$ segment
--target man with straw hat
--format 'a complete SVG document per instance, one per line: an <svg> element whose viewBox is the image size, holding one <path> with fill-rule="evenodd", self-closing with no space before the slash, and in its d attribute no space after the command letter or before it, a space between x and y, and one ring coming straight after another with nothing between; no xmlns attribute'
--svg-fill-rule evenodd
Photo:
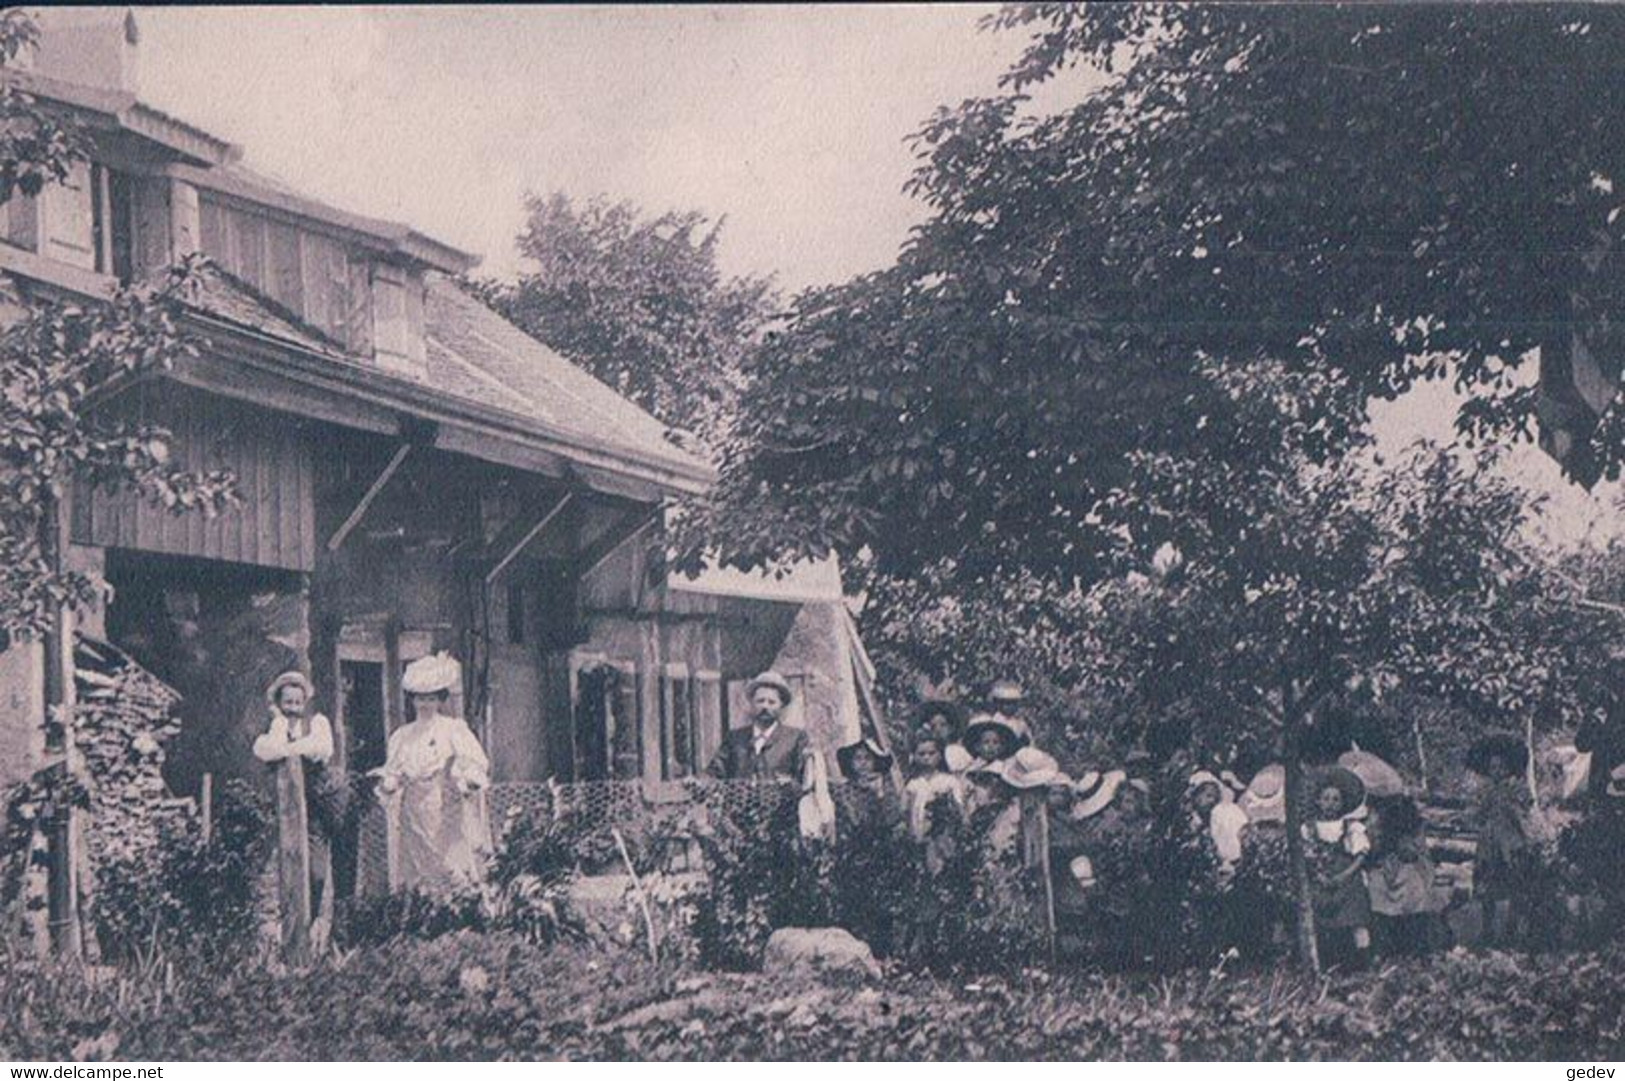
<svg viewBox="0 0 1625 1081"><path fill-rule="evenodd" d="M766 671L752 679L745 690L750 703L751 725L729 731L706 771L716 779L741 780L799 779L810 747L805 731L785 724L782 716L794 698L791 686L783 676L774 671Z"/></svg>

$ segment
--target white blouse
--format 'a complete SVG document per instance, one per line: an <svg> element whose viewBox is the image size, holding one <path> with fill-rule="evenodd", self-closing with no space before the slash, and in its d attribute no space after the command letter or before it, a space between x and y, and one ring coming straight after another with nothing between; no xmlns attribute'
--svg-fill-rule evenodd
<svg viewBox="0 0 1625 1081"><path fill-rule="evenodd" d="M299 718L293 723L279 710L273 710L269 729L257 738L252 747L253 754L262 762L271 763L290 757L302 757L325 765L333 757L334 745L330 722L323 714L317 713L308 718Z"/></svg>
<svg viewBox="0 0 1625 1081"><path fill-rule="evenodd" d="M391 788L404 781L424 780L449 767L451 779L464 789L483 788L489 784L490 763L474 734L462 719L439 715L428 720L415 721L402 726L389 736L386 761L380 772L385 788Z"/></svg>

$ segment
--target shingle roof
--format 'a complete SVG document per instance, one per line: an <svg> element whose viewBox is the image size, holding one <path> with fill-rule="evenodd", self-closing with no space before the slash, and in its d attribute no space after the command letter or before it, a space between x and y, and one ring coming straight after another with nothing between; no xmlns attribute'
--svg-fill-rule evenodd
<svg viewBox="0 0 1625 1081"><path fill-rule="evenodd" d="M188 299L189 306L238 326L270 335L310 351L325 354L336 359L345 356L343 348L284 309L273 300L215 264L209 263L200 269L192 281L193 290Z"/></svg>
<svg viewBox="0 0 1625 1081"><path fill-rule="evenodd" d="M499 411L538 436L599 451L706 483L712 479L711 467L666 440L666 426L546 346L525 334L442 274L428 273L424 319L425 371L422 381L390 376L355 356L243 281L212 264L200 274L189 304L203 314L243 329L266 335L334 361L334 375L363 369L373 378L392 378L448 400Z"/></svg>
<svg viewBox="0 0 1625 1081"><path fill-rule="evenodd" d="M519 409L552 434L595 443L690 474L709 474L709 467L667 440L665 425L545 345L524 333L442 274L428 274L424 332L431 381L500 409Z"/></svg>

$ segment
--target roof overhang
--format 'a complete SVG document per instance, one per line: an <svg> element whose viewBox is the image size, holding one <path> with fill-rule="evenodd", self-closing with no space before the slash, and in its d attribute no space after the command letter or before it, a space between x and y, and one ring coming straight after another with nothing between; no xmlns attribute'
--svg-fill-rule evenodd
<svg viewBox="0 0 1625 1081"><path fill-rule="evenodd" d="M541 475L577 481L605 494L642 502L703 493L715 482L715 471L699 462L685 469L667 461L645 460L608 443L548 430L529 417L454 398L340 354L317 352L206 312L190 311L185 320L210 346L168 374L181 382L220 395L357 430L395 435L412 420L436 424L435 447ZM0 272L12 273L35 287L65 298L107 299L117 291L117 281L109 276L77 268L0 243Z"/></svg>
<svg viewBox="0 0 1625 1081"><path fill-rule="evenodd" d="M448 396L422 385L355 360L296 348L281 340L204 313L193 312L187 318L211 345L171 373L176 379L211 392L354 429L398 435L405 418L434 423L436 448L547 476L573 480L604 493L643 502L703 493L715 482L715 471L699 462L685 469L666 461L645 460L609 443L545 429L532 418Z"/></svg>
<svg viewBox="0 0 1625 1081"><path fill-rule="evenodd" d="M164 149L175 159L196 166L220 166L240 160L241 150L238 146L144 104L129 92L72 83L17 69L0 69L0 80L36 98L43 104L65 107L86 122L92 130L125 132Z"/></svg>
<svg viewBox="0 0 1625 1081"><path fill-rule="evenodd" d="M743 571L710 563L696 575L673 573L668 576L667 585L673 591L719 597L796 604L845 603L838 559L832 554L820 559L799 560L779 573L769 570Z"/></svg>
<svg viewBox="0 0 1625 1081"><path fill-rule="evenodd" d="M354 213L230 172L181 164L168 167L166 174L193 186L262 212L267 211L301 221L319 223L373 249L396 255L454 275L468 272L481 262L478 255L460 250L400 223Z"/></svg>

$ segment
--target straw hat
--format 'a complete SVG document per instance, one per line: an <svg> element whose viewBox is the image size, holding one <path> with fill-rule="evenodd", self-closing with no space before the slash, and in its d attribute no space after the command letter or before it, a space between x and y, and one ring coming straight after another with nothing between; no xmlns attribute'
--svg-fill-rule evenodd
<svg viewBox="0 0 1625 1081"><path fill-rule="evenodd" d="M1025 694L1023 686L1014 680L1006 679L1001 679L994 682L988 690L988 703L996 705L1010 705L1019 706L1025 702Z"/></svg>
<svg viewBox="0 0 1625 1081"><path fill-rule="evenodd" d="M867 750L877 761L878 770L883 773L890 770L893 764L893 757L872 737L866 737L837 749L836 758L841 773L850 780L858 780L853 761L859 750Z"/></svg>
<svg viewBox="0 0 1625 1081"><path fill-rule="evenodd" d="M1232 803L1236 797L1229 787L1219 776L1208 770L1198 770L1191 775L1188 780L1188 790L1193 792L1200 787L1210 784L1216 786L1219 790L1221 803Z"/></svg>
<svg viewBox="0 0 1625 1081"><path fill-rule="evenodd" d="M1339 766L1316 771L1309 776L1309 791L1316 804L1316 812L1318 816L1318 798L1320 793L1329 787L1338 790L1340 797L1340 807L1336 817L1342 818L1352 815L1361 808L1365 801L1366 791L1363 783L1357 775L1348 769Z"/></svg>
<svg viewBox="0 0 1625 1081"><path fill-rule="evenodd" d="M1285 767L1278 762L1266 766L1259 770L1237 801L1252 821L1285 821Z"/></svg>
<svg viewBox="0 0 1625 1081"><path fill-rule="evenodd" d="M793 698L793 693L790 685L784 676L773 670L761 672L746 685L746 697L753 697L757 689L764 687L770 687L778 692L784 705L789 705Z"/></svg>
<svg viewBox="0 0 1625 1081"><path fill-rule="evenodd" d="M1012 749L1019 748L1030 742L1030 732L1025 723L1015 719L993 714L982 713L972 717L966 726L962 739L963 744L973 751L978 737L985 731L996 730L1004 734Z"/></svg>
<svg viewBox="0 0 1625 1081"><path fill-rule="evenodd" d="M927 699L920 703L915 712L915 726L923 730L932 716L939 714L947 716L954 732L958 732L965 726L968 712L962 704L946 699Z"/></svg>
<svg viewBox="0 0 1625 1081"><path fill-rule="evenodd" d="M315 694L315 689L309 678L297 670L291 670L278 675L268 686L265 693L266 700L270 705L275 706L281 691L286 687L293 686L303 689L307 699L313 698Z"/></svg>
<svg viewBox="0 0 1625 1081"><path fill-rule="evenodd" d="M426 695L452 690L461 683L461 665L447 653L443 652L421 658L408 665L403 676L402 687L407 694Z"/></svg>
<svg viewBox="0 0 1625 1081"><path fill-rule="evenodd" d="M1103 772L1092 770L1085 772L1074 785L1077 800L1073 809L1074 816L1081 819L1091 817L1107 808L1114 800L1120 787L1128 779L1125 771L1119 769Z"/></svg>
<svg viewBox="0 0 1625 1081"><path fill-rule="evenodd" d="M1072 788L1072 779L1060 769L1055 759L1036 748L1026 747L1020 749L1013 755L995 764L997 772L1011 786L1018 789L1030 789L1042 787Z"/></svg>

